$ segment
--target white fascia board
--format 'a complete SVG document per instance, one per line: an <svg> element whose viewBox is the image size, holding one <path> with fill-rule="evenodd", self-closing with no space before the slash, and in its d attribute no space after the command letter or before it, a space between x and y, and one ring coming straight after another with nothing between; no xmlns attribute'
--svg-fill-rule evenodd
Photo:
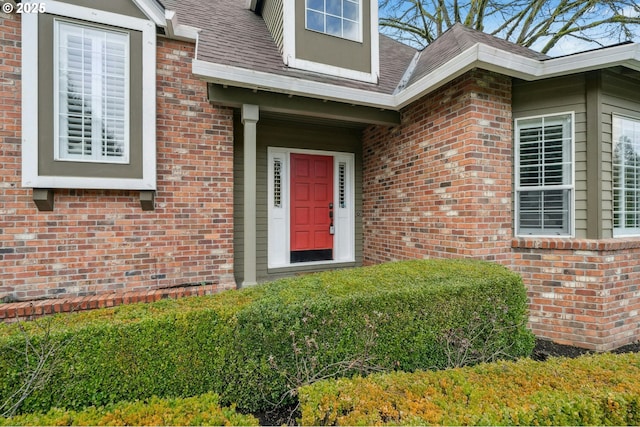
<svg viewBox="0 0 640 427"><path fill-rule="evenodd" d="M196 27L181 24L178 22L178 18L176 12L172 10L165 10L166 28L166 34L168 38L191 42L196 42L200 33L201 29Z"/></svg>
<svg viewBox="0 0 640 427"><path fill-rule="evenodd" d="M392 108L402 108L457 77L474 68L479 68L499 73L508 76L528 80L536 80L623 65L640 71L640 44L625 45L553 59L541 60L532 59L482 44L476 44L449 61L410 86L396 94L395 104Z"/></svg>
<svg viewBox="0 0 640 427"><path fill-rule="evenodd" d="M640 43L623 45L587 52L542 61L540 65L540 77L545 78L611 67L621 65L640 71Z"/></svg>
<svg viewBox="0 0 640 427"><path fill-rule="evenodd" d="M538 73L540 61L531 58L527 58L481 44L476 44L453 58L449 61L423 77L415 83L396 94L396 103L395 108L402 108L445 84L468 71L474 68L480 68L518 78L530 79Z"/></svg>
<svg viewBox="0 0 640 427"><path fill-rule="evenodd" d="M386 109L399 110L473 68L479 68L525 80L536 80L622 65L640 71L640 44L625 45L558 58L539 60L525 57L499 49L478 43L453 58L416 82L393 95L381 94L364 90L339 87L333 85L234 67L197 60L193 60L193 72L209 81L254 89L277 92L369 106Z"/></svg>
<svg viewBox="0 0 640 427"><path fill-rule="evenodd" d="M165 16L165 12L161 5L157 1L153 0L133 0L137 7L152 21L158 26L162 27L166 26Z"/></svg>
<svg viewBox="0 0 640 427"><path fill-rule="evenodd" d="M194 59L192 63L192 72L207 81L222 84L226 84L245 88L275 92L355 104L385 109L392 109L394 104L394 96L359 89L339 87L334 85L291 77L262 72Z"/></svg>
<svg viewBox="0 0 640 427"><path fill-rule="evenodd" d="M541 61L531 58L529 58L485 45L481 44L477 44L473 47L476 49L476 55L474 67L485 69L513 77L525 79L531 79L531 77L540 74L540 69Z"/></svg>

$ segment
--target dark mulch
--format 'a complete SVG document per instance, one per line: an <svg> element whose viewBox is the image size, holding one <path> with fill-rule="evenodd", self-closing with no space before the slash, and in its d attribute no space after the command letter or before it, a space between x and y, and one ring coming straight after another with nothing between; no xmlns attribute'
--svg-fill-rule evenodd
<svg viewBox="0 0 640 427"><path fill-rule="evenodd" d="M574 358L586 354L591 354L596 352L587 349L565 345L557 344L551 341L541 339L537 339L531 358L538 361L543 361L550 357L565 357ZM301 415L296 405L278 408L272 411L268 411L254 414L260 421L260 426L268 426L295 425L296 419ZM617 353L640 352L640 341L618 348L610 352Z"/></svg>
<svg viewBox="0 0 640 427"><path fill-rule="evenodd" d="M551 341L541 339L537 339L536 344L531 357L535 360L542 361L546 360L549 357L565 357L574 358L586 354L591 354L596 352L587 349L565 345L555 343ZM623 346L611 351L611 353L621 354L619 353L640 352L640 341Z"/></svg>
<svg viewBox="0 0 640 427"><path fill-rule="evenodd" d="M296 420L302 417L297 405L289 405L291 406L280 407L270 411L255 413L253 415L258 418L261 426L294 426L298 424Z"/></svg>

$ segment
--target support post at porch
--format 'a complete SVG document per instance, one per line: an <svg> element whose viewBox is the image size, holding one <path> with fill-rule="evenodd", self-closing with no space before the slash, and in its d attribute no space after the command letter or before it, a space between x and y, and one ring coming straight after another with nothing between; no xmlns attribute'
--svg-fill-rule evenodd
<svg viewBox="0 0 640 427"><path fill-rule="evenodd" d="M256 263L256 192L256 149L257 123L259 119L259 107L256 105L244 104L242 107L242 123L244 127L244 277L241 287L257 284Z"/></svg>

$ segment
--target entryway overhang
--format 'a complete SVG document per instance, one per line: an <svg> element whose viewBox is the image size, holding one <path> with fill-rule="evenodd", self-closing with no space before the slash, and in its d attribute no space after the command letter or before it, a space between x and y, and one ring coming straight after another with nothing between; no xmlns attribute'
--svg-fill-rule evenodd
<svg viewBox="0 0 640 427"><path fill-rule="evenodd" d="M322 118L347 122L388 126L395 126L400 124L400 113L396 111L343 103L333 101L302 97L272 92L227 86L218 84L208 83L208 95L210 102L239 109L243 105L260 105L260 112L267 112L289 114L309 117Z"/></svg>

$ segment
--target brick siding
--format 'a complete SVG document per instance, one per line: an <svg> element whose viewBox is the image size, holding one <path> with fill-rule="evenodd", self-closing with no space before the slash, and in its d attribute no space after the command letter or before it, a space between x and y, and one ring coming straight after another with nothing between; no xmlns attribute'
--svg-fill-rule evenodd
<svg viewBox="0 0 640 427"><path fill-rule="evenodd" d="M157 190L155 211L141 211L137 191L55 190L55 211L39 212L33 202L31 189L21 188L20 15L0 15L0 297L23 300L57 299L0 305L0 320L196 294L212 293L235 286L233 275L233 111L208 104L205 83L190 74L194 45L160 38L158 43L157 102ZM522 275L529 292L531 328L537 336L596 350L608 350L636 340L640 329L640 240L512 239L512 146L511 79L491 72L472 70L402 110L402 124L395 127L369 126L363 133L363 213L364 264L372 264L401 259L436 257L466 257L500 262Z"/></svg>
<svg viewBox="0 0 640 427"><path fill-rule="evenodd" d="M194 54L194 44L159 39L157 61L157 188L154 211L141 211L138 191L74 190L55 190L55 208L53 212L38 211L32 199L32 189L21 188L21 136L20 25L19 14L0 15L0 297L17 300L93 295L108 292L140 292L189 284L205 284L222 289L234 287L233 268L233 110L213 108L207 101L206 84L191 74L191 60Z"/></svg>
<svg viewBox="0 0 640 427"><path fill-rule="evenodd" d="M364 133L363 145L364 161L364 249L365 265L401 259L436 257L464 257L496 261L521 274L527 287L530 305L529 327L537 336L558 342L601 351L609 350L638 340L640 329L640 239L581 240L577 239L512 239L512 132L510 79L489 72L473 70L404 109L402 113L402 124L396 127L371 126Z"/></svg>
<svg viewBox="0 0 640 427"><path fill-rule="evenodd" d="M432 257L465 257L501 261L509 259L512 230L512 210L511 199L512 181L511 158L512 154L511 79L493 73L474 70L404 109L402 113L402 124L396 127L371 126L364 132L363 143L364 169L363 175L364 263L369 264L401 259Z"/></svg>
<svg viewBox="0 0 640 427"><path fill-rule="evenodd" d="M640 330L640 239L611 239L597 240L540 238L513 239L513 269L521 274L528 287L530 306L530 327L537 336L547 338L559 343L574 345L601 351L605 351L637 341Z"/></svg>

